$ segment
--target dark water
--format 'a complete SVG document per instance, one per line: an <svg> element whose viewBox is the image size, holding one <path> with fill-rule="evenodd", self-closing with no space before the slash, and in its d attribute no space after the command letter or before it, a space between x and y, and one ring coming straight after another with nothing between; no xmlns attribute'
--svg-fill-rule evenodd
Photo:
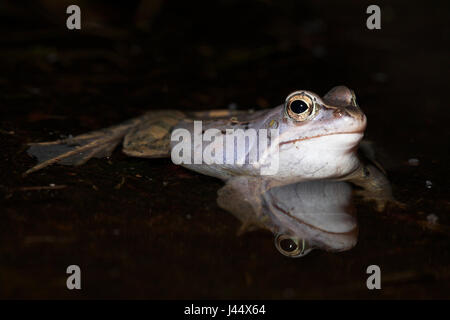
<svg viewBox="0 0 450 320"><path fill-rule="evenodd" d="M382 12L382 30L369 31L365 26L367 2L290 1L284 2L257 1L245 5L238 1L222 1L215 6L205 4L201 7L162 1L160 7L145 6L145 2L130 2L126 5L111 5L105 1L91 7L82 7L82 32L65 29L65 8L57 5L58 1L30 2L28 7L16 7L11 0L0 5L0 146L0 296L4 298L391 298L449 298L450 280L450 238L448 94L449 46L448 3L441 1L432 6L404 1L379 1ZM236 236L239 221L216 205L216 192L222 185L221 181L188 171L165 160L128 159L118 149L109 160L95 159L78 168L54 166L24 178L20 175L36 162L25 154L26 142L51 140L112 125L152 109L203 110L226 107L232 102L243 108L251 107L262 108L279 105L287 94L298 89L309 89L322 95L339 83L355 90L361 106L370 121L365 136L376 144L391 181L395 198L406 204L405 208L389 207L382 213L375 212L371 203L356 202L359 227L358 245L352 250L340 253L313 252L303 259L289 259L279 254L273 245L273 236L263 230ZM83 290L77 292L66 290L66 267L72 264L80 265L83 273ZM366 289L366 268L373 264L380 266L382 273L382 290L370 291Z"/></svg>

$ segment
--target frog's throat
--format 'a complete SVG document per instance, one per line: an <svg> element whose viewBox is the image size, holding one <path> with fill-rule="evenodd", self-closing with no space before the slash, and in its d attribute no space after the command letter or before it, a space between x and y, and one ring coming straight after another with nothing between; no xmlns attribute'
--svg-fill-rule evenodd
<svg viewBox="0 0 450 320"><path fill-rule="evenodd" d="M272 205L283 214L300 223L312 229L318 230L325 233L333 235L349 235L353 233L357 230L357 226L356 226L352 229L348 231L342 232L334 232L323 229L306 222L293 215L289 212L283 209L276 204L274 202Z"/></svg>
<svg viewBox="0 0 450 320"><path fill-rule="evenodd" d="M308 137L296 139L285 141L279 143L280 146L285 144L289 144L301 141L313 139L322 137L335 135L344 134L359 134L363 135L364 131L362 130L360 131L341 132L338 132L329 134L325 134Z"/></svg>

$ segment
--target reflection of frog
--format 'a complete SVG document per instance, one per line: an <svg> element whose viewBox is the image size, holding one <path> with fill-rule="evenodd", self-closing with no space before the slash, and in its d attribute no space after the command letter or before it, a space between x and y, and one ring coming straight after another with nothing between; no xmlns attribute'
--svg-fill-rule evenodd
<svg viewBox="0 0 450 320"><path fill-rule="evenodd" d="M304 256L314 249L320 249L335 252L349 250L356 244L358 231L357 223L354 208L351 204L351 186L346 182L327 180L314 180L275 187L262 194L259 199L262 209L257 222L259 226L269 230L275 234L275 246L282 254L291 257L300 257ZM219 192L218 204L231 212L242 221L247 221L253 219L257 216L253 210L254 206L246 196L253 188L258 187L259 182L255 179L244 177L238 177ZM234 202L228 202L231 197Z"/></svg>
<svg viewBox="0 0 450 320"><path fill-rule="evenodd" d="M363 188L360 192L365 198L375 200L380 211L391 196L390 185L382 171L375 165L363 163L357 155L358 146L363 136L366 125L366 117L357 104L353 91L343 86L337 86L330 91L322 98L309 91L297 91L289 95L284 104L272 109L252 112L217 110L206 112L152 111L122 124L101 130L58 141L32 144L28 152L37 157L40 163L26 172L27 174L54 163L78 165L93 157L104 157L110 154L117 144L123 140L123 150L127 155L148 158L169 157L171 148L171 134L175 128L193 130L192 120L203 120L203 129L215 128L219 136L227 134L226 129L278 129L279 134L264 151L266 161L278 157L278 170L272 175L260 175L261 163L231 164L183 164L188 168L204 174L217 177L225 181L227 185L219 191L219 204L225 208L235 200L235 192L228 192L232 189L239 191L241 187L239 181L251 181L252 188L242 185L246 193L246 198L252 207L252 216L242 219L244 227L253 224L260 225L259 220L262 214L261 194L274 187L311 180L323 179L346 180ZM244 155L257 146L247 144ZM198 145L192 144L193 155ZM203 147L210 143L203 141Z"/></svg>

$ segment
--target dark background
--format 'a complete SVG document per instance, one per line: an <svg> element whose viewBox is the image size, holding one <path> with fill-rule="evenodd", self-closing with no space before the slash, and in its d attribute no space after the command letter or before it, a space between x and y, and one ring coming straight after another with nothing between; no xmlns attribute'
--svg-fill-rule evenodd
<svg viewBox="0 0 450 320"><path fill-rule="evenodd" d="M449 123L448 99L449 85L449 1L249 1L225 0L216 2L168 1L38 1L1 1L0 6L0 298L264 298L269 299L328 298L450 298ZM236 104L242 109L278 106L291 91L304 88L322 94L340 83L353 88L369 121L366 137L376 144L389 174L395 197L406 204L406 208L390 207L382 213L375 212L371 203L356 202L360 229L359 242L353 250L335 254L315 251L303 259L287 259L276 251L271 234L262 230L236 237L239 221L216 205L216 192L223 183L173 165L169 159L155 160L127 158L118 149L110 159L95 159L78 168L55 165L24 178L20 175L36 162L26 154L26 143L52 140L109 126L152 109L206 110ZM67 265L78 264L82 270L82 291L68 291L65 286ZM82 31L68 31L65 22L68 4L79 4L82 14ZM383 290L369 291L366 287L366 267L372 264L381 266ZM382 30L366 29L366 7L378 3L382 14ZM417 167L407 163L412 157L420 161Z"/></svg>

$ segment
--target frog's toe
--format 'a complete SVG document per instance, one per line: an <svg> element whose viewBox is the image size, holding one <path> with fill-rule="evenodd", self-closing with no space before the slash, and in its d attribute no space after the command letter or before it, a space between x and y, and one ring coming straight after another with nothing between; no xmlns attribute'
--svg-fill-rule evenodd
<svg viewBox="0 0 450 320"><path fill-rule="evenodd" d="M383 212L385 209L389 200L387 199L375 199L375 208L377 212Z"/></svg>
<svg viewBox="0 0 450 320"><path fill-rule="evenodd" d="M31 143L27 153L31 156L36 157L39 163L22 174L25 176L55 163L77 166L83 164L92 158L102 158L110 155L117 145L121 140L123 136L122 130L115 132L111 132L111 134L99 132L95 132L90 135L82 135L72 138L65 139L52 142L36 143Z"/></svg>
<svg viewBox="0 0 450 320"><path fill-rule="evenodd" d="M242 222L241 225L238 229L236 235L239 236L240 236L248 232L254 231L255 230L259 228L256 225L249 221L244 221L246 222Z"/></svg>
<svg viewBox="0 0 450 320"><path fill-rule="evenodd" d="M355 190L354 193L356 196L362 198L364 201L375 202L375 209L377 212L381 212L385 210L387 206L391 206L402 209L406 209L407 205L404 203L397 200L389 193L372 194L365 190Z"/></svg>
<svg viewBox="0 0 450 320"><path fill-rule="evenodd" d="M375 209L377 212L381 212L385 210L387 204L394 200L390 193L384 194L383 193L379 194L372 194L370 193L366 190L355 190L354 193L356 196L361 198L365 201L371 202L375 202Z"/></svg>
<svg viewBox="0 0 450 320"><path fill-rule="evenodd" d="M407 204L403 202L399 201L395 199L390 199L392 200L388 201L388 204L396 207L401 209L405 209L407 208Z"/></svg>

